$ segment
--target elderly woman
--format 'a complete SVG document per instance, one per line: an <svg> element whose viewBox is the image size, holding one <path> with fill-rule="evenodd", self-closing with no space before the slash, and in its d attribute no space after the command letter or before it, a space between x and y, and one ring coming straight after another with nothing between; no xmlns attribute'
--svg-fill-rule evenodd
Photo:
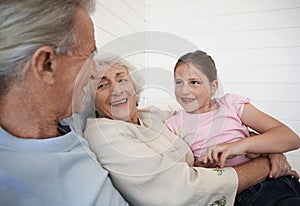
<svg viewBox="0 0 300 206"><path fill-rule="evenodd" d="M237 193L267 177L270 171L269 160L265 158L257 158L243 165L218 169L212 169L197 167L193 167L194 160L193 155L186 143L168 130L164 125L164 121L174 113L163 111L155 107L150 107L143 109L137 109L138 98L136 92L140 90L141 85L137 76L138 72L127 62L116 57L98 61L103 74L100 79L95 98L95 108L98 118L88 118L84 135L101 164L109 171L114 184L129 202L136 205L233 205ZM281 175L292 173L290 168ZM289 164L283 160L283 165Z"/></svg>

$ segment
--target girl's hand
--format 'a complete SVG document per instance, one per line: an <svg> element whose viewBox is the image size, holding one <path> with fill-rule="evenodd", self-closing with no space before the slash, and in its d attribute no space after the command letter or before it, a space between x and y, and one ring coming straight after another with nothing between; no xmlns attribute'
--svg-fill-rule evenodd
<svg viewBox="0 0 300 206"><path fill-rule="evenodd" d="M284 155L280 153L281 154L270 154L268 155L270 162L271 166L271 170L269 176L269 178L277 178L283 176L290 175L295 176L298 180L299 178L299 176L297 172L291 169L291 166Z"/></svg>
<svg viewBox="0 0 300 206"><path fill-rule="evenodd" d="M199 167L212 168L216 167L216 164L215 163L207 162L208 161L204 162L203 160L200 156L199 158L195 159L194 164L194 166Z"/></svg>
<svg viewBox="0 0 300 206"><path fill-rule="evenodd" d="M235 142L230 143L226 143L218 144L207 149L207 157L210 162L215 162L219 163L220 167L224 167L226 160L226 159L230 159L235 157L236 156L245 155L247 146L246 138L244 139L242 139Z"/></svg>
<svg viewBox="0 0 300 206"><path fill-rule="evenodd" d="M207 155L207 153L204 154L197 158L195 158L194 165L195 166L201 167L212 168L217 166L217 165L212 158L209 159Z"/></svg>

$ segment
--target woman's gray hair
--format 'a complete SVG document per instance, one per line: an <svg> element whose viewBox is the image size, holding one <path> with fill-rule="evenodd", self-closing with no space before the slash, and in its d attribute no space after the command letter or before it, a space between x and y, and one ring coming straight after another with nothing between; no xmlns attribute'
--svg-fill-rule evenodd
<svg viewBox="0 0 300 206"><path fill-rule="evenodd" d="M95 58L96 63L98 66L100 72L101 72L100 76L101 75L111 67L113 66L118 67L123 67L127 69L129 75L132 80L135 87L137 99L137 103L139 102L141 93L145 82L142 74L142 70L139 69L131 63L127 61L123 58L115 54L110 53L107 53L103 54L98 54Z"/></svg>
<svg viewBox="0 0 300 206"><path fill-rule="evenodd" d="M72 53L79 43L76 38L74 30L74 17L76 9L80 7L84 9L90 14L95 11L95 0L20 0L1 0L0 9L0 97L7 91L12 84L26 72L26 65L30 63L31 58L37 49L43 46L49 46L53 47L56 53L59 54L71 55Z"/></svg>

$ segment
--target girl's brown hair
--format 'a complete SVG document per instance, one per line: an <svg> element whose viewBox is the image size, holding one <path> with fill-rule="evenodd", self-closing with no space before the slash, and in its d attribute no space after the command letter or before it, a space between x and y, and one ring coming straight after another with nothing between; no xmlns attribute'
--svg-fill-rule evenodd
<svg viewBox="0 0 300 206"><path fill-rule="evenodd" d="M193 64L191 65L199 69L203 72L210 82L217 80L217 70L213 59L206 53L200 50L196 50L196 51L189 53L186 54L179 58L174 68L174 72L175 72L177 67L182 64Z"/></svg>

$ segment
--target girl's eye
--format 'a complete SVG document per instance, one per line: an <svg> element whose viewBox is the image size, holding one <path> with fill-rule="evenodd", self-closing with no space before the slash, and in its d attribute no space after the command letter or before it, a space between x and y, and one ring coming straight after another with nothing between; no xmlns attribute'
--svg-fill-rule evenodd
<svg viewBox="0 0 300 206"><path fill-rule="evenodd" d="M176 86L182 86L183 85L183 81L179 80L176 80L175 83Z"/></svg>
<svg viewBox="0 0 300 206"><path fill-rule="evenodd" d="M203 84L201 82L197 81L191 81L190 84L193 85L198 85Z"/></svg>

